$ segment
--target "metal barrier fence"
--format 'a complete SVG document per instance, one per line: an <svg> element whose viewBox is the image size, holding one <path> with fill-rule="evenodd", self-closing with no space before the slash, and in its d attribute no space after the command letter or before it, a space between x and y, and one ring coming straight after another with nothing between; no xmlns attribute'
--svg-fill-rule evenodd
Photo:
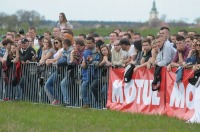
<svg viewBox="0 0 200 132"><path fill-rule="evenodd" d="M79 65L58 67L53 65L47 66L46 65L38 66L38 64L34 62L30 62L29 64L21 64L21 76L20 81L17 86L13 86L11 82L14 73L13 71L15 67L13 66L7 70L9 81L7 84L4 78L5 74L2 69L0 71L0 100L20 100L33 102L38 103L46 103L50 104L56 100L58 104L65 104L67 100L67 106L82 107L83 105L83 98L82 79L81 81L82 75L81 73L82 69ZM92 108L96 108L101 109L105 107L107 98L108 81L109 67L99 68L94 65L89 65L87 71L88 79L87 94L89 98L89 103L88 105ZM0 64L1 69L2 68L2 64Z"/></svg>

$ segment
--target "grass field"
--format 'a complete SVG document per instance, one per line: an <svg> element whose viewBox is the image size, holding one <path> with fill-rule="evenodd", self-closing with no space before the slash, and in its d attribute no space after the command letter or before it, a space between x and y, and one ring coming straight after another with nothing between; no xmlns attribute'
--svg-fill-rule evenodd
<svg viewBox="0 0 200 132"><path fill-rule="evenodd" d="M187 124L183 121L175 118L171 118L164 116L148 115L125 113L107 110L100 110L77 108L66 108L59 106L52 106L44 104L36 104L25 102L0 102L0 131L11 132L25 132L34 131L32 132L39 131L54 131L77 132L86 132L95 131L103 132L107 131L118 132L148 131L152 131L156 132L161 131L191 131L193 132L200 131L200 124Z"/></svg>

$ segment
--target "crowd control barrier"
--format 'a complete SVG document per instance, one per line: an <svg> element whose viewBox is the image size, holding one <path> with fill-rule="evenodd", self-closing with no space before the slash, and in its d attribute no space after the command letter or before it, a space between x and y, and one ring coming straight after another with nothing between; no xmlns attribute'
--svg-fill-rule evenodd
<svg viewBox="0 0 200 132"><path fill-rule="evenodd" d="M11 80L8 84L4 80L4 73L1 69L0 88L0 100L19 100L32 102L37 103L46 103L51 104L51 102L47 96L45 89L45 85L51 75L56 73L56 76L53 81L53 97L58 100L59 100L61 105L63 104L63 94L61 88L61 82L65 77L68 81L67 87L67 91L69 94L70 106L78 107L82 107L83 103L82 102L82 96L81 89L82 79L81 81L82 75L82 68L77 65L73 65L69 70L68 66L59 67L59 68L55 65L38 65L38 63L32 62L26 64L21 64L21 70L20 79L19 83L15 86L12 85ZM89 65L88 68L88 82L89 80L88 92L90 103L90 108L96 108L100 109L105 108L106 104L107 96L107 92L102 95L102 88L105 88L107 90L108 80L109 68L100 68L93 65ZM95 92L91 91L91 85L95 79L96 81L96 88ZM9 81L13 75L13 67L11 67L8 72Z"/></svg>
<svg viewBox="0 0 200 132"><path fill-rule="evenodd" d="M99 68L94 65L90 65L87 72L89 84L88 89L89 100L91 108L96 108L101 109L105 107L111 110L126 111L124 112L164 115L165 115L186 120L190 122L195 122L200 123L200 85L195 86L187 81L195 75L191 69L184 69L181 82L176 83L176 68L174 68L168 72L165 67L162 68L161 75L161 87L159 91L152 91L152 86L151 84L153 80L154 68L148 69L144 68L139 68L132 76L132 80L128 83L124 83L124 68ZM21 70L20 74L21 76L20 81L17 86L13 86L10 80L13 78L13 67L10 68L7 75L9 76L8 83L5 82L4 77L5 73L1 69L0 88L0 100L17 100L28 101L38 103L46 103L50 104L51 102L47 96L45 89L45 86L50 76L57 72L57 77L53 80L53 96L63 104L63 95L60 87L60 83L66 76L68 81L69 80L67 92L69 93L70 106L75 107L83 107L83 99L81 89L82 79L82 68L76 65L70 70L66 67L58 67L53 65L47 66L43 65L38 68L38 63L21 64Z"/></svg>

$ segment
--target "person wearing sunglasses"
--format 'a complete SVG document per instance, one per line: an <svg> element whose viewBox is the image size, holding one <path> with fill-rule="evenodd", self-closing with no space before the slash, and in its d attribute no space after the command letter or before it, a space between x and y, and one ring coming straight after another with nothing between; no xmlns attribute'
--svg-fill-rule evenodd
<svg viewBox="0 0 200 132"><path fill-rule="evenodd" d="M194 74L193 78L191 78L189 79L189 83L195 86L196 87L198 87L200 83L200 38L195 38L193 41L195 45L196 49L191 56L192 57L190 57L186 60L191 63L193 67L192 68L194 72Z"/></svg>
<svg viewBox="0 0 200 132"><path fill-rule="evenodd" d="M46 65L49 65L53 63L54 65L60 57L61 57L63 49L62 46L62 39L58 37L54 39L54 45L53 46L55 51L52 59L47 59L46 61Z"/></svg>

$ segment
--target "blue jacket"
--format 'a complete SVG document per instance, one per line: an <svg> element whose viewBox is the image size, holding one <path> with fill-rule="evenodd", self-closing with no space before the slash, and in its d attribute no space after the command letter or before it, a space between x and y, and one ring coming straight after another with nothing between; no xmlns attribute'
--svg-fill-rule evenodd
<svg viewBox="0 0 200 132"><path fill-rule="evenodd" d="M96 59L96 55L98 54L94 54L97 52L96 51L95 49L91 50L92 49L87 49L83 52L83 56L86 61L87 68L83 68L82 71L82 80L85 81L90 81L90 77L93 76L94 72L95 71L91 68L90 64L92 64ZM92 57L92 62L90 62L86 59L90 56Z"/></svg>

